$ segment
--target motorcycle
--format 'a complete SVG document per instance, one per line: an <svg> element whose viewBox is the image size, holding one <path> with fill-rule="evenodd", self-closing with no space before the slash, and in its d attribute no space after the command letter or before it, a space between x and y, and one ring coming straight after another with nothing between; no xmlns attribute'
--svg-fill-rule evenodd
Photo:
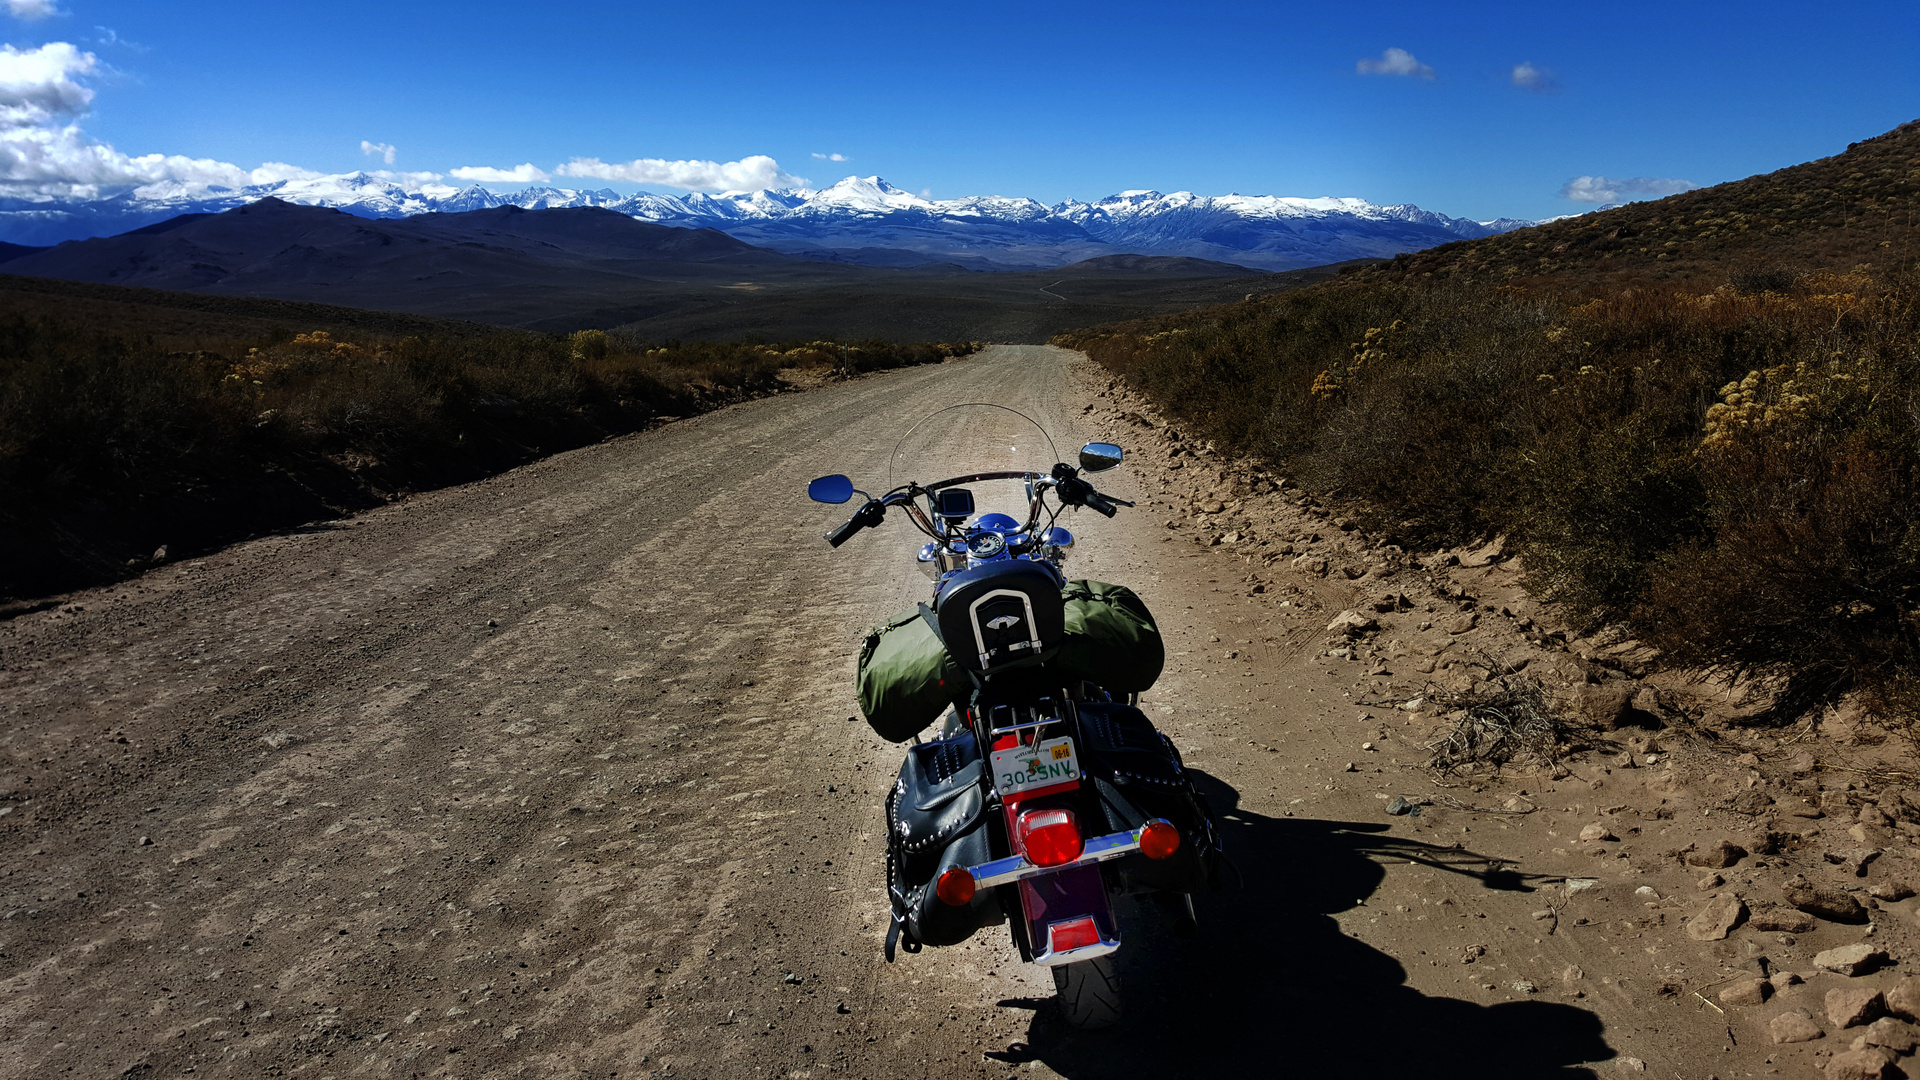
<svg viewBox="0 0 1920 1080"><path fill-rule="evenodd" d="M1076 541L1056 520L1067 509L1088 508L1108 518L1134 504L1101 493L1085 478L1119 466L1124 452L1112 443L1089 443L1079 451L1077 467L1061 461L1044 429L1025 415L1000 406L972 403L942 409L910 429L893 450L886 493L871 497L842 474L812 481L809 498L829 505L864 499L847 521L824 536L835 549L897 510L927 539L916 560L934 583L932 599L871 633L860 658L862 705L875 729L894 742L913 740L887 801L890 920L884 956L963 941L980 928L1004 920L1021 959L1050 969L1065 1018L1074 1028L1108 1027L1121 1016L1115 956L1123 941L1116 901L1146 897L1183 937L1195 931L1194 892L1216 886L1222 847L1211 816L1172 744L1135 705L1159 673L1165 653L1146 606L1123 587L1067 580L1061 569ZM1022 514L980 513L972 484L1017 483L1024 495ZM969 472L929 483L894 479L956 454ZM921 740L942 705L952 706L935 738Z"/></svg>

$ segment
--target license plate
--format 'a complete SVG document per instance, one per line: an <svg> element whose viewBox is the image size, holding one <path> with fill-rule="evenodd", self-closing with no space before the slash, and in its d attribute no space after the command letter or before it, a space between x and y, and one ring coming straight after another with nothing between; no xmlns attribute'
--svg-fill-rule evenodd
<svg viewBox="0 0 1920 1080"><path fill-rule="evenodd" d="M990 756L994 788L1003 798L1021 796L1046 788L1077 781L1080 775L1072 739L1064 736L1033 745L994 751Z"/></svg>

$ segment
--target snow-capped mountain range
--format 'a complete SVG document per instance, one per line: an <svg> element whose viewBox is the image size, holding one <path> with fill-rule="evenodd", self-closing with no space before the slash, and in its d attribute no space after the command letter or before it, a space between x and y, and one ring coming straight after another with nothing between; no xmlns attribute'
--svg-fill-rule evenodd
<svg viewBox="0 0 1920 1080"><path fill-rule="evenodd" d="M121 233L189 213L217 213L270 196L292 203L333 207L362 217L389 218L515 205L527 209L598 206L664 225L714 228L753 244L822 259L892 265L947 261L986 270L1054 266L1107 254L1183 255L1276 270L1412 251L1455 240L1477 238L1536 224L1514 219L1479 221L1445 216L1410 205L1379 206L1357 198L1298 198L1128 191L1091 203L1070 200L1051 207L1028 198L988 196L933 201L895 187L878 177L850 177L821 190L799 188L675 196L537 187L502 194L477 185L462 189L442 185L408 188L362 172L227 189L158 184L93 202L65 203L0 199L0 241L33 246Z"/></svg>

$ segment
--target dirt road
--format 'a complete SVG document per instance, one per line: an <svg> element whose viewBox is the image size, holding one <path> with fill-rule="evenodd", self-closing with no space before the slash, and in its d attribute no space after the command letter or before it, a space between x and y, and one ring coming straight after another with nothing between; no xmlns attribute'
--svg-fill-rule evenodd
<svg viewBox="0 0 1920 1080"><path fill-rule="evenodd" d="M1001 930L884 965L881 799L900 757L853 716L852 658L862 629L921 596L908 529L894 522L833 552L819 538L840 512L804 501L805 480L839 470L877 486L895 437L912 419L957 400L989 400L1030 412L1067 448L1116 431L1072 353L1002 346L972 358L749 403L298 534L262 539L0 624L0 851L0 1075L609 1077L1410 1075L1478 1078L1572 1076L1626 1052L1701 1077L1732 1033L1715 1015L1627 993L1602 973L1638 962L1605 940L1552 934L1532 913L1555 905L1564 874L1530 873L1523 860L1557 841L1495 815L1381 813L1408 747L1357 702L1371 684L1323 655L1324 623L1358 585L1301 575L1292 592L1249 593L1239 557L1181 540L1163 524L1179 475L1123 467L1100 485L1143 506L1111 522L1082 514L1073 574L1135 585L1170 635L1169 671L1146 703L1203 777L1246 885L1201 899L1199 938L1174 942L1147 915L1131 920L1124 967L1131 1022L1116 1033L1072 1036L1049 1014L1047 973L1019 963Z"/></svg>

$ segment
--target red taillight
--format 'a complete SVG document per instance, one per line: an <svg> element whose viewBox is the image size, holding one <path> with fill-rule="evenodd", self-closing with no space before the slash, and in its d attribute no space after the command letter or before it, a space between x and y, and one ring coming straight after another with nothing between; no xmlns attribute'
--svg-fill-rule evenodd
<svg viewBox="0 0 1920 1080"><path fill-rule="evenodd" d="M971 872L964 868L954 867L946 870L939 877L936 884L936 895L941 902L951 906L963 906L969 904L975 896L977 884Z"/></svg>
<svg viewBox="0 0 1920 1080"><path fill-rule="evenodd" d="M1048 927L1049 952L1056 953L1098 944L1101 940L1098 928L1091 915L1052 924Z"/></svg>
<svg viewBox="0 0 1920 1080"><path fill-rule="evenodd" d="M1156 820L1149 823L1142 828L1139 839L1139 851L1149 859L1164 860L1174 855L1180 847L1181 837L1176 827L1164 820Z"/></svg>
<svg viewBox="0 0 1920 1080"><path fill-rule="evenodd" d="M1018 839L1020 847L1028 860L1037 866L1048 867L1066 864L1078 858L1083 851L1083 843L1073 811L1062 808L1026 810L1018 818Z"/></svg>

